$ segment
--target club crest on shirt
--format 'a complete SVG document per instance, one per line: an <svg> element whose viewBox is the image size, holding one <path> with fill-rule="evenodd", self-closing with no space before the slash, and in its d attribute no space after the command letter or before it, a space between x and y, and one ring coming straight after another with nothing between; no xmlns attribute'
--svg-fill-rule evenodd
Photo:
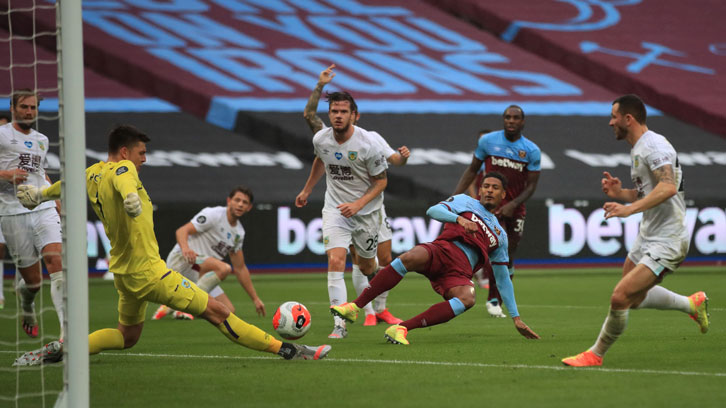
<svg viewBox="0 0 726 408"><path fill-rule="evenodd" d="M524 159L526 156L526 152L523 150L519 150L519 152L518 153L520 158Z"/></svg>
<svg viewBox="0 0 726 408"><path fill-rule="evenodd" d="M127 172L128 171L128 167L124 166L120 166L116 171L116 175L118 176Z"/></svg>
<svg viewBox="0 0 726 408"><path fill-rule="evenodd" d="M203 215L201 215L196 218L197 223L202 224L206 222L206 217Z"/></svg>
<svg viewBox="0 0 726 408"><path fill-rule="evenodd" d="M348 158L350 161L354 161L356 160L358 156L358 152L356 151L349 151L348 154Z"/></svg>
<svg viewBox="0 0 726 408"><path fill-rule="evenodd" d="M41 150L45 150L45 147L43 142L38 142L39 147Z"/></svg>
<svg viewBox="0 0 726 408"><path fill-rule="evenodd" d="M496 235L501 235L501 231L498 227L494 226L494 228Z"/></svg>
<svg viewBox="0 0 726 408"><path fill-rule="evenodd" d="M327 236L326 235L323 239L324 246L325 244L326 246L329 242L329 237Z"/></svg>
<svg viewBox="0 0 726 408"><path fill-rule="evenodd" d="M24 144L27 148L32 148L33 144L32 141L25 141Z"/></svg>
<svg viewBox="0 0 726 408"><path fill-rule="evenodd" d="M639 165L639 156L637 155L634 157L633 166L637 168Z"/></svg>
<svg viewBox="0 0 726 408"><path fill-rule="evenodd" d="M342 153L338 152L337 151L334 155L337 160L340 160L342 157Z"/></svg>

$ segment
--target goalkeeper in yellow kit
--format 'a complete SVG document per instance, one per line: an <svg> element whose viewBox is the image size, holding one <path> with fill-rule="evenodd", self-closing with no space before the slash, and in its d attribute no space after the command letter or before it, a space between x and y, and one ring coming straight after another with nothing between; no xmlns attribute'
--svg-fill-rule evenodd
<svg viewBox="0 0 726 408"><path fill-rule="evenodd" d="M286 359L321 359L327 355L331 347L327 345L313 347L283 342L232 314L225 305L213 298L179 273L168 268L160 256L153 228L152 203L138 176L139 169L146 160L146 144L150 141L149 137L132 126L120 124L109 133L109 154L107 162L101 161L85 169L88 197L96 214L102 222L111 244L109 269L114 275L114 283L119 295L119 323L117 327L98 330L89 335L89 353L96 354L105 350L125 349L134 346L141 335L148 301L155 302L206 319L232 341L255 350L275 353ZM45 189L28 185L18 187L18 198L24 206L31 208L44 201L58 199L60 195L60 181Z"/></svg>

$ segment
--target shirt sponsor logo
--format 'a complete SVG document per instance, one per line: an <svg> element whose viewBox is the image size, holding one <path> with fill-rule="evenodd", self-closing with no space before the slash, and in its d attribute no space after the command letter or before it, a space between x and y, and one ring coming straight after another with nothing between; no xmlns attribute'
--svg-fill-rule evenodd
<svg viewBox="0 0 726 408"><path fill-rule="evenodd" d="M202 224L206 222L206 217L203 215L201 215L196 218L197 223Z"/></svg>
<svg viewBox="0 0 726 408"><path fill-rule="evenodd" d="M343 166L339 165L329 164L328 166L329 172L331 179L345 181L354 179L352 172L352 168L348 166Z"/></svg>
<svg viewBox="0 0 726 408"><path fill-rule="evenodd" d="M24 144L27 148L31 148L33 145L34 144L30 141L25 141Z"/></svg>
<svg viewBox="0 0 726 408"><path fill-rule="evenodd" d="M339 160L343 157L342 154L343 153L338 152L337 151L334 155L337 160Z"/></svg>
<svg viewBox="0 0 726 408"><path fill-rule="evenodd" d="M513 169L521 172L525 169L525 164L511 160L507 158L502 158L492 157L491 161L492 165L502 167Z"/></svg>
<svg viewBox="0 0 726 408"><path fill-rule="evenodd" d="M493 248L497 246L497 240L496 238L489 229L485 223L481 220L474 214L471 215L471 219L474 223L475 222L481 226L486 235L489 239L489 244L490 248Z"/></svg>
<svg viewBox="0 0 726 408"><path fill-rule="evenodd" d="M118 176L123 174L127 172L128 172L128 167L124 166L120 166L116 171L116 175Z"/></svg>

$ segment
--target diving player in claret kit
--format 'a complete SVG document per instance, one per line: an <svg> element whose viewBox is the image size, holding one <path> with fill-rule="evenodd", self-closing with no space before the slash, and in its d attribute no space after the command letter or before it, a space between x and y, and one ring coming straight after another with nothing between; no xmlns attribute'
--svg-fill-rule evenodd
<svg viewBox="0 0 726 408"><path fill-rule="evenodd" d="M509 276L513 279L514 271L514 255L523 234L526 215L525 202L534 194L540 175L540 160L541 152L538 146L522 134L525 122L525 115L521 107L512 104L503 112L504 129L480 136L472 161L460 178L454 194L464 193L478 174L483 164L487 172L496 170L507 178L507 196L499 208L492 210L506 231L509 239ZM486 304L489 314L496 317L506 317L503 313L497 286L490 283L489 296ZM485 273L490 280L494 278L490 270L485 267Z"/></svg>
<svg viewBox="0 0 726 408"><path fill-rule="evenodd" d="M355 301L337 306L331 306L331 313L354 323L360 310L380 293L397 285L410 270L419 273L430 279L432 288L446 300L433 305L422 313L399 324L390 326L384 333L385 339L394 344L409 344L407 336L409 330L446 323L475 305L475 291L471 279L474 271L486 263L491 263L500 291L518 332L528 339L539 339L538 335L534 332L520 319L508 270L507 236L495 217L490 211L497 207L505 197L506 179L500 174L491 171L485 175L480 190L481 197L479 201L465 194L456 195L429 208L426 214L445 224L442 231L434 242L420 244L397 258L371 280L370 285Z"/></svg>

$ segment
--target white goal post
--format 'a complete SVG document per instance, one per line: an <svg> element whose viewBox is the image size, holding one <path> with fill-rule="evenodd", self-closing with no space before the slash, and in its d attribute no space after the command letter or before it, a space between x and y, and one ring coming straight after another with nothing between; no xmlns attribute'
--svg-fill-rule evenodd
<svg viewBox="0 0 726 408"><path fill-rule="evenodd" d="M55 405L60 407L89 408L88 301L88 271L87 248L85 170L86 166L85 141L84 76L81 0L57 0L58 50L59 107L60 125L59 129L62 189L63 264L66 276L67 329L64 347L66 355L64 391Z"/></svg>

